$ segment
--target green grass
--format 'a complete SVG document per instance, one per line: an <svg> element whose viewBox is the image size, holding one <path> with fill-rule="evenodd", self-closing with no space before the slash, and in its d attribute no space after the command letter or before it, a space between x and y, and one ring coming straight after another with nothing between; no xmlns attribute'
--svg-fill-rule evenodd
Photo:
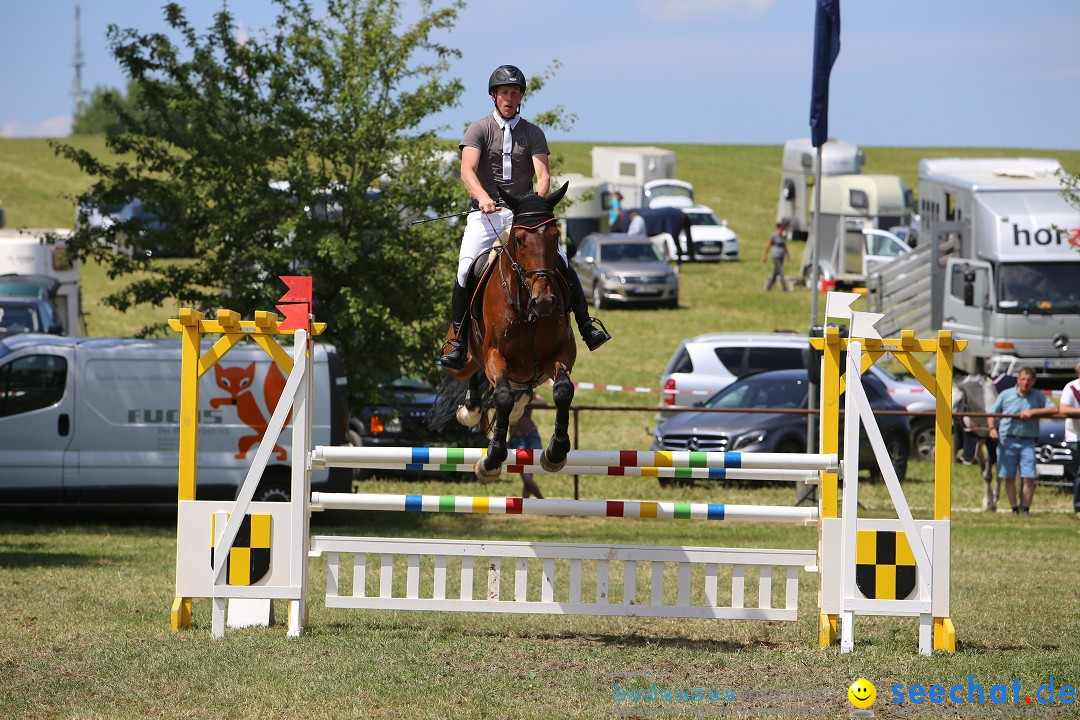
<svg viewBox="0 0 1080 720"><path fill-rule="evenodd" d="M964 682L970 673L986 686L1019 678L1028 693L1054 674L1057 684L1080 682L1080 599L1075 561L1080 531L1068 493L1039 487L1032 516L979 513L982 483L972 468L955 468L952 609L961 647L955 656L918 657L915 626L911 619L859 618L854 656L816 648L815 576L803 575L799 621L788 623L469 615L327 610L319 599L325 561L312 561L309 633L300 641L285 638L285 605L277 603L278 624L270 628L229 632L218 642L209 637L209 601L196 601L194 628L176 635L168 630L175 555L175 515L167 511L0 510L0 604L7 621L0 628L0 716L26 718L80 717L311 718L337 717L506 718L610 716L611 673L646 672L682 686L819 690L826 694L827 717L847 717L846 687L861 675L877 685L879 699L872 709L888 718L889 685ZM680 177L694 183L700 200L728 219L743 244L740 263L682 267L682 306L676 310L605 310L599 313L616 338L599 352L582 354L573 374L577 380L652 387L679 339L704 332L806 328L809 317L808 291L764 294L760 287L769 270L760 260L772 222L779 182L780 146L673 145ZM312 518L315 533L808 548L817 544L814 529L764 525L623 520L418 516L327 513ZM38 140L0 140L0 194L11 226L70 226L75 210L69 197L89 182ZM656 396L580 391L577 402L592 405L633 405L643 411L582 411L577 420L581 448L645 448L649 441ZM581 478L581 496L790 505L794 488L707 486L659 488L654 478ZM866 148L869 172L896 173L913 187L919 157L955 155L1031 154L1057 157L1072 172L1080 171L1080 153L971 149ZM122 316L99 305L111 282L93 265L83 275L92 335L129 334L148 321L173 315L176 308L141 308ZM517 495L521 483L512 475L494 483L388 479L366 481L365 491ZM930 516L933 471L927 463L913 463L905 489L917 517ZM892 515L883 486L863 481L860 494L866 516ZM588 144L557 143L568 171L589 173ZM540 477L547 496L572 497L571 477ZM542 432L550 431L550 412L538 412Z"/></svg>

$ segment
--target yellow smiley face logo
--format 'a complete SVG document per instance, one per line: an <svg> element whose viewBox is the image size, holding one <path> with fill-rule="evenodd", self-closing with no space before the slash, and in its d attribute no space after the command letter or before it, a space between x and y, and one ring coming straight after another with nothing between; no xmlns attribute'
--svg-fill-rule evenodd
<svg viewBox="0 0 1080 720"><path fill-rule="evenodd" d="M848 692L849 701L857 708L864 709L872 705L876 698L876 690L873 684L863 678L859 678L849 687Z"/></svg>

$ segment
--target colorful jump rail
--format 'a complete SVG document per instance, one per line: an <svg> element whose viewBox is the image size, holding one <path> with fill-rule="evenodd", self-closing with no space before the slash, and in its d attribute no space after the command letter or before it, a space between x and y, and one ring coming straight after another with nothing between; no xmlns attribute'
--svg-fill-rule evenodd
<svg viewBox="0 0 1080 720"><path fill-rule="evenodd" d="M555 474L538 465L503 464L503 472L515 473L616 476L714 480L746 480L819 483L819 475L810 471L796 470L756 470L717 468L601 466L565 466ZM392 471L445 472L473 473L474 465L468 463L446 464L384 463L365 463L359 466L365 469Z"/></svg>
<svg viewBox="0 0 1080 720"><path fill-rule="evenodd" d="M814 524L818 518L818 508L812 507L763 506L710 503L647 501L547 499L498 497L346 493L315 493L311 497L312 508L381 511L446 513L636 518L645 519L676 519Z"/></svg>
<svg viewBox="0 0 1080 720"><path fill-rule="evenodd" d="M836 453L818 454L665 451L572 450L567 455L566 465L571 467L638 468L684 468L742 470L765 470L836 471L839 461ZM486 455L486 448L335 447L331 446L315 446L311 455L312 467L359 467L397 465L472 465ZM542 450L512 450L506 466L539 466Z"/></svg>

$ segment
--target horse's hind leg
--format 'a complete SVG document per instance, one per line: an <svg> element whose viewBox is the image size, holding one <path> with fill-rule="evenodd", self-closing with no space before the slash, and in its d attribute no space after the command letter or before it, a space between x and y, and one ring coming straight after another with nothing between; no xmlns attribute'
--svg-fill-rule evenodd
<svg viewBox="0 0 1080 720"><path fill-rule="evenodd" d="M478 372L472 375L469 380L469 386L464 399L463 404L458 407L456 414L456 418L461 425L468 427L474 427L479 423L482 413L481 403L480 378L480 373Z"/></svg>
<svg viewBox="0 0 1080 720"><path fill-rule="evenodd" d="M493 395L493 400L495 411L495 422L487 454L476 463L475 472L478 479L485 482L495 481L500 475L502 463L506 460L508 454L507 445L507 437L509 426L509 417L514 404L514 394L505 376L496 383Z"/></svg>
<svg viewBox="0 0 1080 720"><path fill-rule="evenodd" d="M565 466L568 452L571 446L568 432L569 426L569 411L574 395L574 387L565 368L560 365L554 381L552 396L556 409L554 431L547 447L541 455L540 462L542 467L549 472L557 472Z"/></svg>

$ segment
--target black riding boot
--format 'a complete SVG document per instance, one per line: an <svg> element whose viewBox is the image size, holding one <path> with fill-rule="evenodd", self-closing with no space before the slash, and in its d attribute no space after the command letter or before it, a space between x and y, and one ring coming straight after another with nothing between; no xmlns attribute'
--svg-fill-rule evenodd
<svg viewBox="0 0 1080 720"><path fill-rule="evenodd" d="M575 316L581 337L590 351L593 351L612 338L600 320L590 317L587 299L577 274L573 268L565 266L560 263L560 268L569 288L571 307Z"/></svg>
<svg viewBox="0 0 1080 720"><path fill-rule="evenodd" d="M467 315L469 298L466 289L455 283L452 298L452 320L454 331L454 337L444 343L444 349L449 348L438 360L438 365L453 370L460 370L464 368L467 358L467 342L462 333L462 326Z"/></svg>

